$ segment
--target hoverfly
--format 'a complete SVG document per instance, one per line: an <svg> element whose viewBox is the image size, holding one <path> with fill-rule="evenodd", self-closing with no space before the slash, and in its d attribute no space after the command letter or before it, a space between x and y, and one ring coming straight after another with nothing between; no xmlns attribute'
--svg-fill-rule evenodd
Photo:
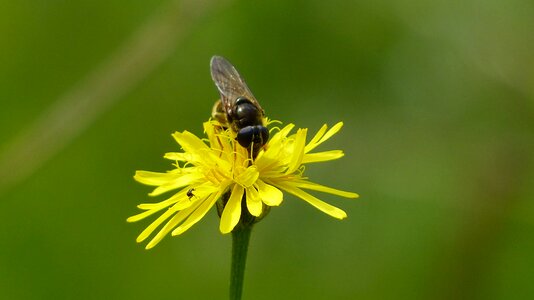
<svg viewBox="0 0 534 300"><path fill-rule="evenodd" d="M236 139L241 146L248 149L254 158L258 152L267 142L269 138L269 131L264 125L264 111L247 86L245 82L233 65L229 63L226 59L220 56L213 56L210 63L211 71L211 76L220 94L220 99L215 103L212 113L212 117L228 128L231 128L237 135Z"/></svg>

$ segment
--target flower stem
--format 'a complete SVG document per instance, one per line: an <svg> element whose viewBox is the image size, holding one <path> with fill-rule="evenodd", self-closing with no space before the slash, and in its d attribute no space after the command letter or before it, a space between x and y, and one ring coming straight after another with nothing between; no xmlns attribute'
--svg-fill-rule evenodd
<svg viewBox="0 0 534 300"><path fill-rule="evenodd" d="M252 228L252 224L246 224L248 225L240 226L236 227L232 233L232 260L231 267L230 290L230 300L240 300L241 298L243 286L245 268L249 241Z"/></svg>

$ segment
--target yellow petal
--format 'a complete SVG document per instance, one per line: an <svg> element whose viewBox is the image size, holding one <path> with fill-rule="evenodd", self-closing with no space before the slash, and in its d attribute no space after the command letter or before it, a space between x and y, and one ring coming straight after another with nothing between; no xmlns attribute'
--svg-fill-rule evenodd
<svg viewBox="0 0 534 300"><path fill-rule="evenodd" d="M186 131L185 131L181 133L180 132L176 132L172 135L175 139L181 146L184 151L187 152L193 153L197 153L202 150L208 150L209 148L202 140L195 135L190 132Z"/></svg>
<svg viewBox="0 0 534 300"><path fill-rule="evenodd" d="M342 210L338 208L326 203L307 193L298 188L288 184L278 184L279 187L296 196L309 203L313 206L325 213L335 218L339 219L343 219L347 217L346 213Z"/></svg>
<svg viewBox="0 0 534 300"><path fill-rule="evenodd" d="M132 216L127 219L127 222L135 222L142 219L147 217L155 213L160 211L166 207L167 206L161 206L159 207L155 207L151 209L149 209L137 215ZM186 200L184 201L178 202L168 209L169 212L174 212L185 209L191 206L194 202ZM138 205L138 207L140 206L142 205Z"/></svg>
<svg viewBox="0 0 534 300"><path fill-rule="evenodd" d="M304 148L306 139L307 129L299 129L295 137L293 152L292 154L290 163L289 163L287 171L284 173L289 174L290 174L294 172L300 167L304 153Z"/></svg>
<svg viewBox="0 0 534 300"><path fill-rule="evenodd" d="M221 233L225 234L231 232L236 225L239 221L241 214L241 204L244 192L244 188L236 183L233 188L229 199L225 206L223 213L221 217L220 225L220 229Z"/></svg>
<svg viewBox="0 0 534 300"><path fill-rule="evenodd" d="M190 160L191 155L187 154L188 153L176 152L167 152L169 153L165 153L164 158L166 159L178 161L186 161Z"/></svg>
<svg viewBox="0 0 534 300"><path fill-rule="evenodd" d="M183 223L172 232L173 236L179 235L186 231L200 220L215 203L222 193L220 192L213 194L205 200L202 203Z"/></svg>
<svg viewBox="0 0 534 300"><path fill-rule="evenodd" d="M138 205L137 207L144 210L154 210L154 209L158 210L169 206L177 202L188 199L187 194L187 190L189 189L183 189L166 200L156 203L143 203Z"/></svg>
<svg viewBox="0 0 534 300"><path fill-rule="evenodd" d="M214 126L212 122L210 121L208 121L203 123L203 126L205 134L207 135L210 142L211 149L212 147L213 149L216 145L217 146L215 142L215 137Z"/></svg>
<svg viewBox="0 0 534 300"><path fill-rule="evenodd" d="M311 182L307 181L300 181L295 183L296 186L300 188L309 189L336 195L347 198L358 198L359 196L358 194L351 192L344 191L332 188Z"/></svg>
<svg viewBox="0 0 534 300"><path fill-rule="evenodd" d="M327 140L338 132L342 128L343 124L343 122L339 122L336 124L317 141L315 142L315 138L319 135L318 134L323 132L326 125L325 125L321 128L316 136L312 140L314 143L310 143L306 146L305 151L306 153L312 150Z"/></svg>
<svg viewBox="0 0 534 300"><path fill-rule="evenodd" d="M249 187L253 184L255 183L259 176L258 168L254 165L250 165L252 166L247 167L244 172L242 172L234 179L235 181L236 182L244 187Z"/></svg>
<svg viewBox="0 0 534 300"><path fill-rule="evenodd" d="M234 136L228 135L233 133L232 132L223 130L219 122L209 121L204 123L204 130L207 136L210 143L210 148L219 150L232 149L233 147L231 146Z"/></svg>
<svg viewBox="0 0 534 300"><path fill-rule="evenodd" d="M278 132L271 138L266 146L265 145L266 150L261 152L255 160L254 164L258 167L261 173L262 171L277 165L286 165L289 160L290 155L285 154L287 151L286 146L288 143L287 136L294 126L294 124L289 124Z"/></svg>
<svg viewBox="0 0 534 300"><path fill-rule="evenodd" d="M175 227L181 223L196 210L198 206L202 204L202 201L197 201L197 203L186 209L179 212L173 216L145 247L147 250L152 248L156 245Z"/></svg>
<svg viewBox="0 0 534 300"><path fill-rule="evenodd" d="M137 238L136 241L139 243L143 241L160 225L174 213L174 212L167 210L169 211L166 211L161 215L153 222L146 228L145 228Z"/></svg>
<svg viewBox="0 0 534 300"><path fill-rule="evenodd" d="M302 161L302 164L308 163L323 162L338 159L344 156L344 153L340 150L330 150L332 151L327 151L314 153L310 154L305 154Z"/></svg>
<svg viewBox="0 0 534 300"><path fill-rule="evenodd" d="M327 125L325 123L318 131L315 135L309 142L305 149L305 152L309 152L310 150L314 148L317 143L321 138L323 136L327 129Z"/></svg>
<svg viewBox="0 0 534 300"><path fill-rule="evenodd" d="M189 189L186 188L168 199L158 203L143 203L136 206L141 209L148 210L153 210L158 211L168 206L172 205L171 209L175 211L184 209L190 206L193 201L190 200L196 200L206 198L206 194L200 195L195 193L194 199L190 199L186 194Z"/></svg>
<svg viewBox="0 0 534 300"><path fill-rule="evenodd" d="M156 196L175 189L190 185L195 181L203 177L202 173L198 172L198 173L185 174L181 176L174 178L173 180L159 186L153 190L154 191L148 194L151 196Z"/></svg>
<svg viewBox="0 0 534 300"><path fill-rule="evenodd" d="M231 168L232 166L232 160L227 157L221 157L221 153L218 151L207 151L209 152L204 152L200 155L205 161L205 163L209 165L211 167L215 167L219 169L223 169L226 170Z"/></svg>
<svg viewBox="0 0 534 300"><path fill-rule="evenodd" d="M219 185L215 186L210 182L209 182L198 185L192 185L187 187L183 189L172 197L164 201L171 201L171 199L175 197L179 200L174 202L179 202L183 200L197 200L202 198L206 198L208 195L213 193L219 190ZM137 207L143 209L151 209L153 204L142 204ZM190 190L194 194L191 198L187 195Z"/></svg>
<svg viewBox="0 0 534 300"><path fill-rule="evenodd" d="M159 211L161 209L157 209L153 210L150 210L144 211L136 215L127 218L127 222L132 223L132 222L136 222L149 216Z"/></svg>
<svg viewBox="0 0 534 300"><path fill-rule="evenodd" d="M288 124L282 129L273 136L269 141L266 147L266 151L263 155L267 157L267 158L271 157L280 151L280 147L281 147L284 140L290 132L294 127L296 125L292 124Z"/></svg>
<svg viewBox="0 0 534 300"><path fill-rule="evenodd" d="M273 136L269 142L269 144L274 144L279 143L284 139L285 139L294 127L295 125L291 123L289 124L288 124Z"/></svg>
<svg viewBox="0 0 534 300"><path fill-rule="evenodd" d="M277 188L271 185L265 183L261 180L259 180L255 183L257 183L259 195L261 199L266 205L273 206L279 206L283 200L283 193Z"/></svg>
<svg viewBox="0 0 534 300"><path fill-rule="evenodd" d="M257 217L261 215L262 211L262 207L263 207L261 199L257 190L253 187L249 187L247 188L246 189L246 202L248 210L250 214Z"/></svg>
<svg viewBox="0 0 534 300"><path fill-rule="evenodd" d="M335 124L321 139L318 144L320 144L325 141L327 140L338 132L340 131L340 130L343 126L343 122L339 122Z"/></svg>
<svg viewBox="0 0 534 300"><path fill-rule="evenodd" d="M140 171L136 171L134 178L137 181L144 184L153 186L157 186L168 183L168 182L173 180L182 175L180 169L175 169L164 173L160 172Z"/></svg>

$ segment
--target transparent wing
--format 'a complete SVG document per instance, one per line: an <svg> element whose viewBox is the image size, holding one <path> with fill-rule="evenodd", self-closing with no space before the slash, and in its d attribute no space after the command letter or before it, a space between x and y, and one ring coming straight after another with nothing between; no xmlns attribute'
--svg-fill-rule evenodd
<svg viewBox="0 0 534 300"><path fill-rule="evenodd" d="M263 112L261 107L247 86L245 82L233 65L229 63L226 59L220 56L213 56L210 65L212 78L219 91L224 108L227 113L231 112L236 100L240 97L244 97L248 99Z"/></svg>

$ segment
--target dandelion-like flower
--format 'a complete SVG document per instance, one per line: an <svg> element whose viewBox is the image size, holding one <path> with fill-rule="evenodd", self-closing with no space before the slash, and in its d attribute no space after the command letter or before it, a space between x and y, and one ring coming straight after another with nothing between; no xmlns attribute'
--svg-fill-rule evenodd
<svg viewBox="0 0 534 300"><path fill-rule="evenodd" d="M217 202L223 199L220 226L220 231L224 234L231 232L239 222L242 214L247 213L260 219L269 207L281 205L284 191L307 202L323 212L337 219L343 219L347 217L344 211L320 200L303 190L319 191L349 198L358 198L357 194L328 187L309 181L304 175L304 164L329 161L340 158L345 154L340 150L311 152L318 146L336 134L344 123L338 123L328 130L326 125L322 126L312 139L306 142L308 129L298 129L296 133L290 134L295 126L290 123L274 134L270 140L258 154L256 158L251 158L248 150L237 143L235 133L225 128L214 119L204 123L204 130L208 140L203 140L187 131L173 133L173 137L182 148L183 152L166 153L164 157L175 162L174 169L164 173L144 171L137 171L134 178L141 183L157 187L148 195L157 196L170 191L179 190L165 201L137 205L144 212L128 218L128 222L134 222L168 208L138 236L137 242L142 242L164 223L145 248L150 249L158 243L171 231L173 236L182 234L201 219ZM243 212L244 207L249 212Z"/></svg>

